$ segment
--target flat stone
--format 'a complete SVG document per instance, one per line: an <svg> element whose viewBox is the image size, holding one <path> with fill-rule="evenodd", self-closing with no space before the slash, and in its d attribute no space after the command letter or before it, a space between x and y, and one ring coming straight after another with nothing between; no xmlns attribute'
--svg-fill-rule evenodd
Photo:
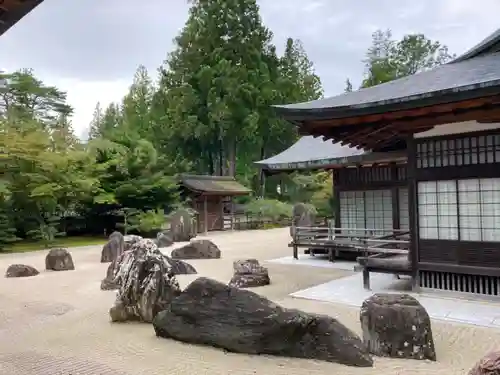
<svg viewBox="0 0 500 375"><path fill-rule="evenodd" d="M31 266L22 264L12 264L7 268L6 272L5 277L10 278L24 277L28 277L35 276L39 274L39 271L35 268Z"/></svg>
<svg viewBox="0 0 500 375"><path fill-rule="evenodd" d="M216 259L221 258L221 252L219 248L211 241L206 239L201 239L199 240L192 240L187 244L183 246L172 251L171 256L174 259Z"/></svg>

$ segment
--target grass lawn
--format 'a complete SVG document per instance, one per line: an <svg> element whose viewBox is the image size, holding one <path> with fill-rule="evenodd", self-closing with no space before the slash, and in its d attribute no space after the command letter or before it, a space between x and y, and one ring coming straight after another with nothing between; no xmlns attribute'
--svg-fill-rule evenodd
<svg viewBox="0 0 500 375"><path fill-rule="evenodd" d="M63 237L56 239L55 243L50 247L63 247L67 248L72 247L94 245L102 245L106 243L107 239L103 237L77 236L75 237ZM45 248L44 244L39 242L33 241L20 241L13 244L4 252L14 253L27 252L39 250L44 250Z"/></svg>

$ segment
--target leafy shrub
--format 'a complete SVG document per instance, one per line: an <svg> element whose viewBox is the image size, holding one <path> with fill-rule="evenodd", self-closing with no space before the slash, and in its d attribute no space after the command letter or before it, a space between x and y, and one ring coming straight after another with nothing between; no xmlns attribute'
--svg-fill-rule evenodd
<svg viewBox="0 0 500 375"><path fill-rule="evenodd" d="M245 213L249 215L258 216L268 218L272 220L278 220L284 218L291 218L292 216L293 207L291 204L271 199L255 199L247 204L245 207Z"/></svg>

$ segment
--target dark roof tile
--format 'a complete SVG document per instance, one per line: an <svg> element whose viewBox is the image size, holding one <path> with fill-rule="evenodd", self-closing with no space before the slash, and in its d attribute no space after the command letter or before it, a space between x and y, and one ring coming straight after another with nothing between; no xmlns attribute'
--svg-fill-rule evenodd
<svg viewBox="0 0 500 375"><path fill-rule="evenodd" d="M279 106L275 106L278 112L291 120L303 121L302 115L312 117L316 114L326 112L333 117L341 118L347 116L349 112L395 104L416 102L425 99L447 95L457 95L464 92L482 88L500 86L500 52L492 52L500 42L500 29L499 29L472 49L452 62L440 66L433 69L372 87L331 97L313 101Z"/></svg>
<svg viewBox="0 0 500 375"><path fill-rule="evenodd" d="M218 195L225 195L229 196L234 195L244 195L248 194L252 191L235 180L234 178L226 176L189 175L185 174L181 176L181 183L187 188L193 191L209 194Z"/></svg>
<svg viewBox="0 0 500 375"><path fill-rule="evenodd" d="M338 143L334 143L330 140L325 140L321 137L315 138L312 136L305 136L300 138L297 142L287 149L280 153L267 159L256 162L261 168L269 170L281 171L322 169L324 167L346 166L350 165L381 161L382 160L387 161L400 159L405 160L406 158L405 153L393 152L376 153L346 146L343 146Z"/></svg>

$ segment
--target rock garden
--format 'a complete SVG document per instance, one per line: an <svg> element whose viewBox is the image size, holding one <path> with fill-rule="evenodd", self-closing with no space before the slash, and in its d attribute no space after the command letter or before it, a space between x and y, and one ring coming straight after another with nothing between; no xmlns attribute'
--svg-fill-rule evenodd
<svg viewBox="0 0 500 375"><path fill-rule="evenodd" d="M228 352L269 355L313 359L359 367L373 367L375 357L434 361L438 359L434 342L430 318L424 307L412 296L404 294L375 294L363 302L359 313L360 337L333 317L283 307L259 294L247 289L264 287L272 282L268 269L252 258L233 260L233 277L225 283L201 276L182 289L177 276L198 273L190 261L216 260L223 257L222 251L212 240L195 238L189 225L178 225L159 233L152 239L113 232L101 251L100 262L109 263L101 286L101 290L115 290L116 299L109 309L109 320L114 323L136 321L152 324L151 332L161 338L223 349ZM56 248L47 252L45 259L45 271L68 271L77 269L68 249ZM497 374L500 367L500 354L492 351L483 358L470 370L469 375ZM11 264L6 271L5 278L38 276L41 272L27 264ZM183 243L176 243L181 238Z"/></svg>

